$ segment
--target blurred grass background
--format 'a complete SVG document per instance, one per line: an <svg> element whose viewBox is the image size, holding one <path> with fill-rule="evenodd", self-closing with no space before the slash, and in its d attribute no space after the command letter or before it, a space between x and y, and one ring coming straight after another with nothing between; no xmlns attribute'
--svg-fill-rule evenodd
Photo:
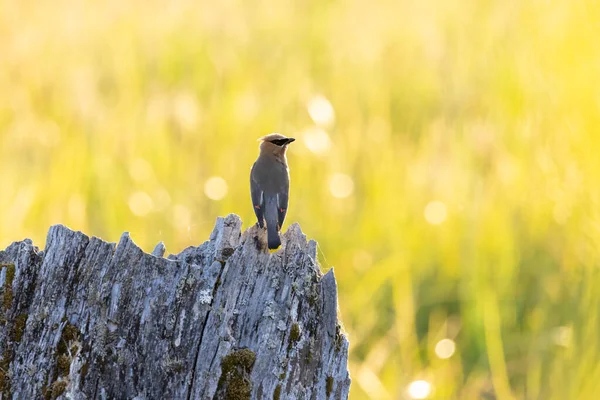
<svg viewBox="0 0 600 400"><path fill-rule="evenodd" d="M58 222L114 242L126 230L148 252L161 239L173 254L207 239L217 216L233 212L242 216L246 228L255 222L249 195L249 169L257 154L257 137L275 131L298 138L288 152L292 181L291 201L286 225L298 221L307 235L320 243L322 268L336 267L341 314L351 342L352 399L593 399L600 398L600 181L600 4L590 1L389 1L341 0L319 1L147 1L0 0L0 248L28 236L42 247L48 227Z"/></svg>

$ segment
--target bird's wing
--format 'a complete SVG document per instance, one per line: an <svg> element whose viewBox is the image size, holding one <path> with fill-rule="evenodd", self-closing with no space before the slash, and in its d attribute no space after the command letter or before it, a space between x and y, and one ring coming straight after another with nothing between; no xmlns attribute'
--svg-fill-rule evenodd
<svg viewBox="0 0 600 400"><path fill-rule="evenodd" d="M283 225L286 216L288 205L288 197L289 193L288 192L289 188L288 190L284 190L279 193L278 196L278 217L279 227L281 228Z"/></svg>
<svg viewBox="0 0 600 400"><path fill-rule="evenodd" d="M264 222L264 197L263 192L254 178L255 163L251 171L251 177L250 181L251 195L253 207L255 213L260 227L263 227Z"/></svg>

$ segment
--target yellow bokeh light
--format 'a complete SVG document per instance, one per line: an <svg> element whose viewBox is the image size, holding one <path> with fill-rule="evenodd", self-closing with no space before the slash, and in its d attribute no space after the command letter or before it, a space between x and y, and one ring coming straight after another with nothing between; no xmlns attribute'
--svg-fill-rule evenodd
<svg viewBox="0 0 600 400"><path fill-rule="evenodd" d="M154 193L153 197L155 209L158 211L162 211L163 210L170 205L171 201L171 197L169 193L165 188L159 187Z"/></svg>
<svg viewBox="0 0 600 400"><path fill-rule="evenodd" d="M134 215L139 216L144 216L151 212L153 208L154 204L152 198L145 192L141 191L137 191L130 196L128 204L130 209Z"/></svg>
<svg viewBox="0 0 600 400"><path fill-rule="evenodd" d="M328 134L324 130L320 128L315 127L306 130L302 134L302 138L305 146L313 153L321 155L327 153L330 149L331 145L331 141Z"/></svg>
<svg viewBox="0 0 600 400"><path fill-rule="evenodd" d="M260 109L260 105L259 100L257 96L254 92L249 91L245 92L238 96L235 102L235 108L236 116L242 120L249 121L256 116Z"/></svg>
<svg viewBox="0 0 600 400"><path fill-rule="evenodd" d="M439 201L432 201L427 204L424 211L424 215L427 222L433 225L438 225L442 223L446 220L447 216L447 207L443 202Z"/></svg>
<svg viewBox="0 0 600 400"><path fill-rule="evenodd" d="M431 393L431 384L424 380L417 380L410 383L407 390L410 397L414 399L424 399L428 397Z"/></svg>
<svg viewBox="0 0 600 400"><path fill-rule="evenodd" d="M321 95L317 95L310 99L307 105L309 115L314 122L314 123L320 126L326 126L331 125L334 121L335 117L335 113L333 107L327 98Z"/></svg>
<svg viewBox="0 0 600 400"><path fill-rule="evenodd" d="M196 98L192 93L182 92L176 95L173 102L173 115L178 124L185 129L190 130L194 129L197 125L199 121L199 106Z"/></svg>
<svg viewBox="0 0 600 400"><path fill-rule="evenodd" d="M351 177L345 174L337 173L332 175L329 182L329 188L332 195L337 198L345 198L349 196L353 193L354 189L354 183Z"/></svg>
<svg viewBox="0 0 600 400"><path fill-rule="evenodd" d="M456 345L454 341L450 339L446 338L441 340L436 344L435 348L435 352L438 357L442 359L446 359L451 357L455 353Z"/></svg>
<svg viewBox="0 0 600 400"><path fill-rule="evenodd" d="M154 173L152 167L148 161L142 158L135 158L129 166L129 172L131 177L135 180L140 182L143 181L148 181L154 177Z"/></svg>
<svg viewBox="0 0 600 400"><path fill-rule="evenodd" d="M228 190L227 182L223 178L215 176L208 179L205 183L204 188L204 192L207 197L213 200L219 200L223 199L226 195Z"/></svg>
<svg viewBox="0 0 600 400"><path fill-rule="evenodd" d="M178 228L182 228L189 227L191 220L191 212L187 207L183 205L178 204L173 207L173 224Z"/></svg>
<svg viewBox="0 0 600 400"><path fill-rule="evenodd" d="M559 346L565 347L569 347L571 343L572 335L572 328L568 326L562 326L555 329L554 330L552 335L554 343Z"/></svg>

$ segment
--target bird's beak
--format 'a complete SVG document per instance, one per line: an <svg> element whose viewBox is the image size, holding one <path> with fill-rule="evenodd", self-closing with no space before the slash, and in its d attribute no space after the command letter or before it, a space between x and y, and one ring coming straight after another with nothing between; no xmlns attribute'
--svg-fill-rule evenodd
<svg viewBox="0 0 600 400"><path fill-rule="evenodd" d="M289 144L295 141L297 139L293 138L288 138L287 141L286 145L287 144Z"/></svg>

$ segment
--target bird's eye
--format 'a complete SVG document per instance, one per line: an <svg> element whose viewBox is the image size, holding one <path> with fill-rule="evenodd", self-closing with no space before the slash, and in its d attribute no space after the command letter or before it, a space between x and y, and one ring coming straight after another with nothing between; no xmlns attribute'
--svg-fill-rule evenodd
<svg viewBox="0 0 600 400"><path fill-rule="evenodd" d="M278 146L285 146L283 145L287 144L287 139L275 139L270 142Z"/></svg>

